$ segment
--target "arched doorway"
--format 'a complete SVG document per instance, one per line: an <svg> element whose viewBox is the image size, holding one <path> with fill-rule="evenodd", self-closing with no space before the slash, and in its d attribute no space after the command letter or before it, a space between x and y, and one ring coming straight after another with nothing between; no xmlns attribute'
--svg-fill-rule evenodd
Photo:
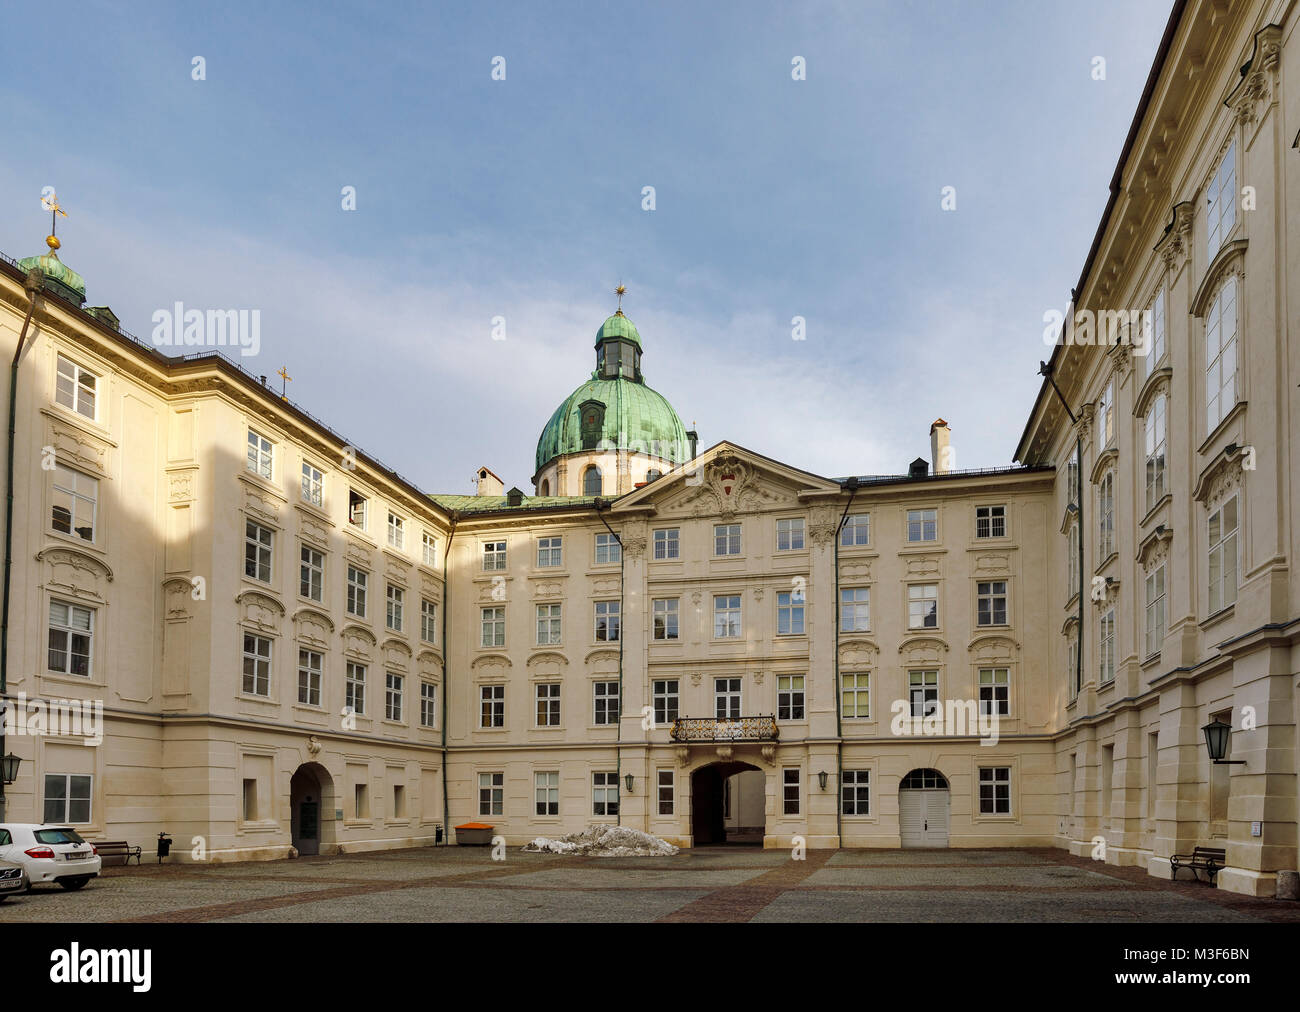
<svg viewBox="0 0 1300 1012"><path fill-rule="evenodd" d="M899 784L899 819L901 846L905 848L944 848L948 847L950 803L949 782L937 769L913 769Z"/></svg>
<svg viewBox="0 0 1300 1012"><path fill-rule="evenodd" d="M301 765L292 776L290 786L292 844L301 856L319 855L326 826L330 827L328 835L331 842L333 837L333 783L328 771L318 763L311 762Z"/></svg>
<svg viewBox="0 0 1300 1012"><path fill-rule="evenodd" d="M761 845L765 829L766 807L766 774L757 767L743 762L731 761L708 764L694 771L691 778L691 817L692 841L694 846L729 843Z"/></svg>

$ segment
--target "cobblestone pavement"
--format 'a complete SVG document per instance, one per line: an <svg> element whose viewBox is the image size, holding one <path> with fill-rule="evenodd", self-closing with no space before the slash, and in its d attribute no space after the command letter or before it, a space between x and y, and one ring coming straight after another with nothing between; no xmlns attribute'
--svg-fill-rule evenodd
<svg viewBox="0 0 1300 1012"><path fill-rule="evenodd" d="M448 847L240 864L110 867L78 893L47 885L0 905L0 922L473 922L477 921L692 922L777 921L812 922L1243 922L1300 921L1300 904L1240 897L1191 880L1175 883L1151 877L1139 869L1108 866L1054 850L808 851L806 860L793 861L788 852L739 847L703 848L668 858L579 858L510 851L505 862L492 862L488 848Z"/></svg>

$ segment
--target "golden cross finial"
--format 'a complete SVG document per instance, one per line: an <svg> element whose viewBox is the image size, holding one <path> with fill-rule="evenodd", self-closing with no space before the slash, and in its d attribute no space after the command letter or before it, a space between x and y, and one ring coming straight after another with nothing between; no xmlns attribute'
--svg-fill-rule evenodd
<svg viewBox="0 0 1300 1012"><path fill-rule="evenodd" d="M48 196L43 195L41 199L42 207L51 213L52 219L51 233L46 241L51 250L57 250L60 245L56 235L57 215L67 217L66 213L57 202L57 196L51 188Z"/></svg>
<svg viewBox="0 0 1300 1012"><path fill-rule="evenodd" d="M620 283L616 288L615 292L618 297L618 306L616 312L618 315L622 315L621 303L627 289L625 285Z"/></svg>
<svg viewBox="0 0 1300 1012"><path fill-rule="evenodd" d="M287 382L292 381L292 377L287 374L287 367L282 366L277 374L283 379L282 390L282 400L287 400Z"/></svg>

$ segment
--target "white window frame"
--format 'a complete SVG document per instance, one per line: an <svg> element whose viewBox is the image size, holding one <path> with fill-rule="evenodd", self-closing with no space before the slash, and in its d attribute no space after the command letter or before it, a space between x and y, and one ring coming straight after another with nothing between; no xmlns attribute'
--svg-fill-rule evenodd
<svg viewBox="0 0 1300 1012"><path fill-rule="evenodd" d="M680 559L680 528L661 528L653 531L653 558L657 561L670 561Z"/></svg>
<svg viewBox="0 0 1300 1012"><path fill-rule="evenodd" d="M436 537L427 531L422 531L422 558L423 564L436 569L438 564L437 555L437 541Z"/></svg>
<svg viewBox="0 0 1300 1012"><path fill-rule="evenodd" d="M1012 814L1011 793L1011 769L1009 766L979 767L978 790L979 815L1000 815L1007 816ZM984 789L987 785L990 789L991 796L987 799L987 809Z"/></svg>
<svg viewBox="0 0 1300 1012"><path fill-rule="evenodd" d="M59 352L56 358L56 379L55 402L60 405L92 421L97 421L99 375ZM90 383L84 382L89 377ZM85 410L88 403L89 411Z"/></svg>
<svg viewBox="0 0 1300 1012"><path fill-rule="evenodd" d="M618 600L594 601L594 628L593 633L595 642L618 642L621 634L621 604Z"/></svg>
<svg viewBox="0 0 1300 1012"><path fill-rule="evenodd" d="M1003 580L977 581L977 627L1009 626L1009 581ZM1001 617L999 622L998 605L1001 601Z"/></svg>
<svg viewBox="0 0 1300 1012"><path fill-rule="evenodd" d="M906 543L919 543L934 542L938 540L937 515L938 511L935 507L906 510L905 531Z"/></svg>
<svg viewBox="0 0 1300 1012"><path fill-rule="evenodd" d="M911 717L924 717L933 715L940 707L938 696L938 669L914 669L908 671L908 696Z"/></svg>
<svg viewBox="0 0 1300 1012"><path fill-rule="evenodd" d="M504 571L507 567L507 542L503 540L491 540L482 542L482 570L486 572Z"/></svg>
<svg viewBox="0 0 1300 1012"><path fill-rule="evenodd" d="M387 541L389 546L398 550L404 550L405 538L405 522L404 518L390 510L387 514Z"/></svg>
<svg viewBox="0 0 1300 1012"><path fill-rule="evenodd" d="M242 667L240 687L242 694L270 698L273 654L273 639L246 631L241 631L243 636ZM248 688L247 683L251 679L252 688ZM260 686L264 686L264 691L258 691Z"/></svg>
<svg viewBox="0 0 1300 1012"><path fill-rule="evenodd" d="M365 531L368 524L368 516L369 498L353 488L349 488L348 517L349 524Z"/></svg>
<svg viewBox="0 0 1300 1012"><path fill-rule="evenodd" d="M870 587L841 587L840 614L841 632L870 632Z"/></svg>
<svg viewBox="0 0 1300 1012"><path fill-rule="evenodd" d="M807 715L806 704L806 676L801 674L777 674L777 720L805 720Z"/></svg>
<svg viewBox="0 0 1300 1012"><path fill-rule="evenodd" d="M56 461L53 473L53 498L50 520L50 529L65 536L77 538L91 545L96 544L99 479ZM89 506L89 538L82 534L77 522L80 513L79 506ZM68 531L60 531L55 524L54 512L61 508L68 513ZM89 483L87 488L82 483Z"/></svg>
<svg viewBox="0 0 1300 1012"><path fill-rule="evenodd" d="M991 504L976 507L976 539L992 539L1005 538L1007 534L1006 509L1005 504Z"/></svg>
<svg viewBox="0 0 1300 1012"><path fill-rule="evenodd" d="M1207 187L1206 200L1207 264L1213 261L1236 225L1237 192L1236 183L1236 146L1233 138Z"/></svg>
<svg viewBox="0 0 1300 1012"><path fill-rule="evenodd" d="M437 644L437 602L421 597L421 615L420 638L424 643Z"/></svg>
<svg viewBox="0 0 1300 1012"><path fill-rule="evenodd" d="M535 683L535 726L539 728L561 727L561 683L555 682Z"/></svg>
<svg viewBox="0 0 1300 1012"><path fill-rule="evenodd" d="M298 675L297 702L301 705L316 707L321 707L323 672L323 654L319 651L298 647Z"/></svg>
<svg viewBox="0 0 1300 1012"><path fill-rule="evenodd" d="M794 636L805 635L806 630L805 613L805 606L802 593L796 591L776 592L777 623L776 636Z"/></svg>
<svg viewBox="0 0 1300 1012"><path fill-rule="evenodd" d="M870 719L871 710L870 691L871 672L867 671L857 671L855 672L841 672L840 680L841 702L841 715L847 719Z"/></svg>
<svg viewBox="0 0 1300 1012"><path fill-rule="evenodd" d="M504 685L496 683L480 685L480 729L490 729L501 728L505 727L504 718Z"/></svg>
<svg viewBox="0 0 1300 1012"><path fill-rule="evenodd" d="M78 677L92 678L94 670L94 645L96 618L96 609L72 602L52 597L48 612L46 663L47 671ZM54 641L55 636L61 637L62 647L57 652L63 655L62 667L51 663L51 654L55 652ZM84 672L75 672L73 658L85 657ZM74 650L74 640L79 637L85 640L85 650ZM84 614L85 625L74 624L73 617ZM56 609L62 609L62 617L56 617Z"/></svg>
<svg viewBox="0 0 1300 1012"><path fill-rule="evenodd" d="M614 726L618 724L621 711L621 699L619 691L619 683L615 680L598 680L593 683L593 726Z"/></svg>
<svg viewBox="0 0 1300 1012"><path fill-rule="evenodd" d="M594 564L598 565L615 564L621 562L621 543L614 535L607 533L597 533L595 539Z"/></svg>
<svg viewBox="0 0 1300 1012"><path fill-rule="evenodd" d="M862 769L842 771L841 780L841 815L864 817L871 815L870 802L870 770Z"/></svg>
<svg viewBox="0 0 1300 1012"><path fill-rule="evenodd" d="M1144 369L1144 375L1149 376L1164 356L1166 348L1167 310L1167 289L1162 285L1153 297L1148 311L1150 316L1144 318L1144 327L1146 319L1151 321L1147 354Z"/></svg>
<svg viewBox="0 0 1300 1012"><path fill-rule="evenodd" d="M419 720L421 728L436 728L437 714L438 683L426 681L421 681L420 698L420 711Z"/></svg>
<svg viewBox="0 0 1300 1012"><path fill-rule="evenodd" d="M368 665L348 660L345 667L345 709L355 715L366 715L366 688L368 669Z"/></svg>
<svg viewBox="0 0 1300 1012"><path fill-rule="evenodd" d="M1098 549L1098 565L1102 564L1115 553L1114 505L1114 470L1107 470L1097 485Z"/></svg>
<svg viewBox="0 0 1300 1012"><path fill-rule="evenodd" d="M534 813L536 817L546 818L559 816L559 771L535 771L534 778Z"/></svg>
<svg viewBox="0 0 1300 1012"><path fill-rule="evenodd" d="M619 814L621 795L617 771L592 771L592 816L613 817Z"/></svg>
<svg viewBox="0 0 1300 1012"><path fill-rule="evenodd" d="M1205 383L1206 429L1207 436L1218 427L1235 406L1239 398L1238 379L1240 353L1238 320L1240 295L1236 275L1229 275L1220 287L1206 314L1205 327L1206 338Z"/></svg>
<svg viewBox="0 0 1300 1012"><path fill-rule="evenodd" d="M675 782L676 776L674 770L670 768L659 768L656 772L656 811L659 816L671 816L675 814Z"/></svg>
<svg viewBox="0 0 1300 1012"><path fill-rule="evenodd" d="M672 642L680 639L680 604L678 598L661 598L652 600L652 639L657 642Z"/></svg>
<svg viewBox="0 0 1300 1012"><path fill-rule="evenodd" d="M480 647L505 647L506 635L505 608L501 606L488 606L480 609L480 628L481 632Z"/></svg>
<svg viewBox="0 0 1300 1012"><path fill-rule="evenodd" d="M1115 610L1111 608L1100 616L1098 627L1098 676L1100 685L1110 684L1115 678L1116 644Z"/></svg>
<svg viewBox="0 0 1300 1012"><path fill-rule="evenodd" d="M317 603L323 603L324 589L325 557L323 552L305 543L300 543L300 561L299 596Z"/></svg>
<svg viewBox="0 0 1300 1012"><path fill-rule="evenodd" d="M978 675L979 714L1006 717L1010 715L1009 695L1010 685L1010 669L1006 667L979 668Z"/></svg>
<svg viewBox="0 0 1300 1012"><path fill-rule="evenodd" d="M847 515L840 531L840 547L866 547L870 545L870 513L865 513Z"/></svg>
<svg viewBox="0 0 1300 1012"><path fill-rule="evenodd" d="M1167 396L1162 392L1155 396L1144 419L1145 471L1144 480L1146 513L1152 510L1168 491L1167 476Z"/></svg>
<svg viewBox="0 0 1300 1012"><path fill-rule="evenodd" d="M43 777L42 790L42 817L45 824L66 825L90 825L93 817L94 776L90 774L45 773ZM62 780L63 798L50 798L50 780ZM74 804L85 803L85 819L75 818ZM49 806L52 801L62 803L62 810L53 817ZM84 788L84 797L81 791L74 793L74 780L77 787Z"/></svg>
<svg viewBox="0 0 1300 1012"><path fill-rule="evenodd" d="M548 568L561 567L563 563L563 540L561 536L539 537L537 551L537 568Z"/></svg>
<svg viewBox="0 0 1300 1012"><path fill-rule="evenodd" d="M504 811L504 773L497 771L492 772L479 772L478 777L478 815L483 816L502 815Z"/></svg>
<svg viewBox="0 0 1300 1012"><path fill-rule="evenodd" d="M1097 437L1097 448L1099 453L1109 447L1115 436L1114 389L1114 378L1112 377L1107 383L1096 405Z"/></svg>
<svg viewBox="0 0 1300 1012"><path fill-rule="evenodd" d="M386 589L385 625L388 630L399 632L404 632L404 605L405 589L388 582Z"/></svg>
<svg viewBox="0 0 1300 1012"><path fill-rule="evenodd" d="M1209 515L1207 523L1208 604L1209 614L1213 615L1234 604L1236 600L1240 565L1240 498L1234 493ZM1225 521L1230 515L1232 528L1226 528Z"/></svg>
<svg viewBox="0 0 1300 1012"><path fill-rule="evenodd" d="M273 529L246 518L244 546L244 577L263 583L270 584L273 579L273 566L275 533ZM253 571L249 572L250 565Z"/></svg>
<svg viewBox="0 0 1300 1012"><path fill-rule="evenodd" d="M805 548L805 520L802 516L795 518L781 518L776 521L776 550L781 552L788 551L797 551Z"/></svg>
<svg viewBox="0 0 1300 1012"><path fill-rule="evenodd" d="M558 645L562 643L562 604L557 602L536 605L535 609L537 632L536 644L540 646L549 645Z"/></svg>
<svg viewBox="0 0 1300 1012"><path fill-rule="evenodd" d="M323 508L324 498L323 493L324 473L309 462L304 460L301 465L302 474L300 492L303 501L318 508Z"/></svg>
<svg viewBox="0 0 1300 1012"><path fill-rule="evenodd" d="M939 598L939 585L932 583L908 585L908 629L937 629L941 625L938 606ZM927 609L926 605L933 605Z"/></svg>
<svg viewBox="0 0 1300 1012"><path fill-rule="evenodd" d="M680 679L653 679L652 684L652 702L654 719L657 726L666 726L678 719L680 715Z"/></svg>
<svg viewBox="0 0 1300 1012"><path fill-rule="evenodd" d="M274 470L274 442L250 426L247 431L247 443L246 470L268 480L273 480Z"/></svg>
<svg viewBox="0 0 1300 1012"><path fill-rule="evenodd" d="M1144 653L1146 657L1153 657L1161 652L1166 625L1166 565L1162 563L1151 572L1147 574L1144 581L1145 591Z"/></svg>
<svg viewBox="0 0 1300 1012"><path fill-rule="evenodd" d="M802 772L800 767L784 767L782 771L782 811L785 816L802 815Z"/></svg>
<svg viewBox="0 0 1300 1012"><path fill-rule="evenodd" d="M734 524L714 524L714 558L735 557L742 555L743 544L742 537L743 532L741 523Z"/></svg>
<svg viewBox="0 0 1300 1012"><path fill-rule="evenodd" d="M714 677L714 712L716 720L734 720L743 715L743 681L740 677L730 676Z"/></svg>
<svg viewBox="0 0 1300 1012"><path fill-rule="evenodd" d="M347 593L345 603L345 610L349 614L362 619L367 618L368 602L368 571L349 564L347 572Z"/></svg>
<svg viewBox="0 0 1300 1012"><path fill-rule="evenodd" d="M735 639L743 637L743 609L740 595L714 595L714 639Z"/></svg>

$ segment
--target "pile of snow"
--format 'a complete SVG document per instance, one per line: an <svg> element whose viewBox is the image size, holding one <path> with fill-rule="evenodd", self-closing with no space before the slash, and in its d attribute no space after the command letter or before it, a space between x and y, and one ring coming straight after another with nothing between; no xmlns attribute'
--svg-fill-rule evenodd
<svg viewBox="0 0 1300 1012"><path fill-rule="evenodd" d="M671 856L678 853L678 848L655 836L626 827L607 825L590 825L583 830L558 839L538 837L522 848L526 852L547 852L570 855L603 857Z"/></svg>

